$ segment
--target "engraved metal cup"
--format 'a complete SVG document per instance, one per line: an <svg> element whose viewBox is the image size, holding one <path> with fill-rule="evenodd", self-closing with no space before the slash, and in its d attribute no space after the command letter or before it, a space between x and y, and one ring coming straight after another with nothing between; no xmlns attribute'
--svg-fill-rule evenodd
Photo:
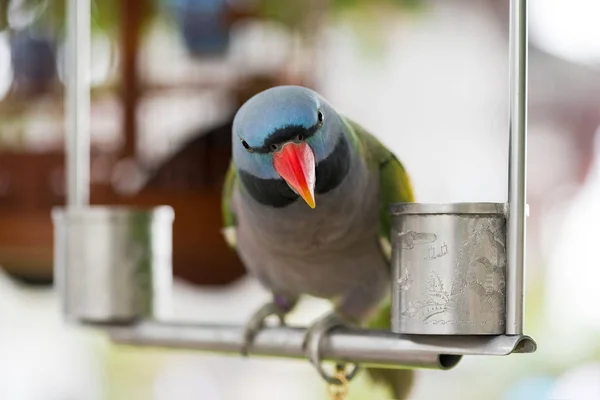
<svg viewBox="0 0 600 400"><path fill-rule="evenodd" d="M174 214L172 207L162 206L148 210L95 206L78 209L60 208L52 210L54 229L54 262L57 285L62 297L64 312L68 318L90 323L125 323L148 317L158 317L169 308L172 278L172 225Z"/></svg>
<svg viewBox="0 0 600 400"><path fill-rule="evenodd" d="M399 203L391 206L392 224L392 264L393 274L392 297L392 332L406 334L475 335L505 334L506 221L504 204L492 203L423 204L419 203Z"/></svg>

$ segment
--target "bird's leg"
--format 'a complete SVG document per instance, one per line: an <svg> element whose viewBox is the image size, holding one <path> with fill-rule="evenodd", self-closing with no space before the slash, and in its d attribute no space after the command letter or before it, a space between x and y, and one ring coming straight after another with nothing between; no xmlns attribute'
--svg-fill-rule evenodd
<svg viewBox="0 0 600 400"><path fill-rule="evenodd" d="M320 348L322 341L332 330L342 327L356 327L361 326L375 315L379 307L381 300L385 295L386 287L386 280L378 280L373 283L369 281L364 281L343 296L335 305L334 311L327 314L312 324L308 329L304 341L305 351L310 361L324 379L329 383L335 385L341 385L343 382L335 376L326 372L322 365L322 358L320 352ZM353 369L345 372L347 381L349 381L355 376L359 369L356 364ZM345 369L343 365L337 365L338 372ZM377 278L374 274L373 279Z"/></svg>
<svg viewBox="0 0 600 400"><path fill-rule="evenodd" d="M325 336L335 329L341 327L347 327L357 325L350 318L344 317L339 312L333 311L322 317L308 327L306 335L304 339L304 347L308 358L313 365L324 379L330 384L339 385L343 382L334 376L329 374L323 369L320 351L320 347ZM357 365L347 376L348 380L352 379L358 370ZM338 364L338 370L343 370L344 366Z"/></svg>
<svg viewBox="0 0 600 400"><path fill-rule="evenodd" d="M274 294L273 300L265 304L256 311L252 315L244 327L244 334L241 352L242 356L247 356L255 337L263 327L266 319L271 316L278 316L281 325L285 325L285 316L293 309L297 302L297 298L292 296L288 296L281 294Z"/></svg>

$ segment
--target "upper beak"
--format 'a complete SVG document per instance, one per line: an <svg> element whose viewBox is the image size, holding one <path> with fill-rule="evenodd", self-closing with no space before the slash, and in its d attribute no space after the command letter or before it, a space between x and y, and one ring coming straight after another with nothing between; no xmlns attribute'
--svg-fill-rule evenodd
<svg viewBox="0 0 600 400"><path fill-rule="evenodd" d="M274 154L273 159L274 168L277 172L288 184L294 191L300 195L311 208L315 208L315 201L314 190L316 178L315 158L312 149L304 142L299 143L289 142L284 145L280 151Z"/></svg>

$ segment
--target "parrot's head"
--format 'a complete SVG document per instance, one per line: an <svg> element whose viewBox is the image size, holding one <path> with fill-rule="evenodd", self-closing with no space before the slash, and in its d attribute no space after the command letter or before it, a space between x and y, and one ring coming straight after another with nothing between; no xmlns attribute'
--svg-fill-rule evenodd
<svg viewBox="0 0 600 400"><path fill-rule="evenodd" d="M315 208L315 193L325 193L338 185L348 172L351 154L345 125L342 119L330 105L317 93L307 88L298 86L278 86L266 90L249 99L238 111L233 121L233 159L242 183L251 195L259 202L277 207L284 206L294 201L300 196L311 208Z"/></svg>

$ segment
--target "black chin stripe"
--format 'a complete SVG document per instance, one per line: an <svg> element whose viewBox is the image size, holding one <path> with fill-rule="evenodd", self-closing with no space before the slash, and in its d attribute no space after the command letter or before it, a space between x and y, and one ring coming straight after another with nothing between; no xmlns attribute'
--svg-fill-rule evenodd
<svg viewBox="0 0 600 400"><path fill-rule="evenodd" d="M287 184L283 179L262 179L241 170L239 172L240 180L244 188L248 193L253 198L259 203L277 208L284 207L294 202L299 197Z"/></svg>
<svg viewBox="0 0 600 400"><path fill-rule="evenodd" d="M282 208L296 201L299 197L287 184L283 179L261 179L242 170L239 170L238 174L244 188L252 198L261 204L277 208ZM315 192L318 194L325 194L340 185L348 173L350 166L350 149L348 141L344 137L340 137L340 139L336 145L333 152L324 160L318 163L316 170L316 183Z"/></svg>
<svg viewBox="0 0 600 400"><path fill-rule="evenodd" d="M350 148L347 140L341 135L332 153L325 159L318 163L316 170L316 183L315 192L318 194L323 194L328 192L339 186L348 173L350 166Z"/></svg>

